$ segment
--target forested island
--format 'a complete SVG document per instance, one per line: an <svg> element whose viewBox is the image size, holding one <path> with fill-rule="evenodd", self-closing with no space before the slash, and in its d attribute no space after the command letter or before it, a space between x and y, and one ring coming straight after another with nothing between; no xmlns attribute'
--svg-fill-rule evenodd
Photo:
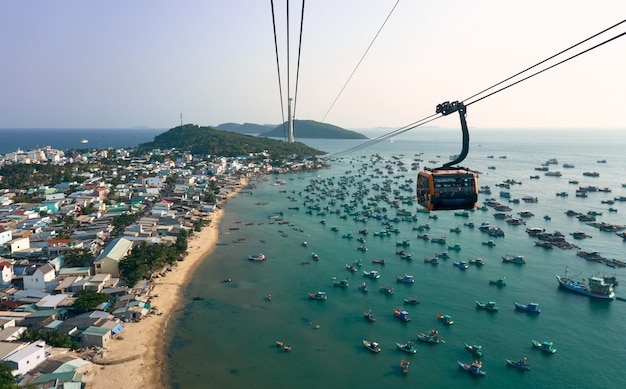
<svg viewBox="0 0 626 389"><path fill-rule="evenodd" d="M317 122L312 120L294 120L294 130L295 138L320 139L368 139L365 135L330 124ZM219 124L216 129L232 132L258 135L264 137L283 138L287 138L288 130L288 123L286 122L276 126L247 123L242 124L230 123Z"/></svg>
<svg viewBox="0 0 626 389"><path fill-rule="evenodd" d="M325 152L317 150L299 142L289 143L265 137L259 137L218 130L211 127L203 127L192 124L187 124L170 129L166 132L155 137L153 142L144 143L139 145L138 149L169 149L173 148L186 150L193 154L216 155L227 157L233 157L255 153L267 153L270 159L281 159L291 157L302 158L325 154Z"/></svg>

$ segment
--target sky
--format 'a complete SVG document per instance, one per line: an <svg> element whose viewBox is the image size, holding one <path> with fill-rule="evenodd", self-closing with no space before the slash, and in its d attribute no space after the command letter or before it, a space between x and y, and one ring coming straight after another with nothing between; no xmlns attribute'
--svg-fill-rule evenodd
<svg viewBox="0 0 626 389"><path fill-rule="evenodd" d="M0 1L0 128L173 128L182 121L208 127L229 122L239 123L280 124L287 116L287 97L295 94L302 1L289 1L289 35L287 31L287 0L273 0L282 88L282 108L273 31L271 0L201 0L167 1L152 0L68 1ZM444 101L465 100L477 93L625 19L626 0L429 1L413 0L310 0L305 3L295 119L321 121L354 130L379 127L400 128L434 114L436 105ZM622 37L467 107L467 122L473 128L605 128L626 129L626 36ZM559 58L563 59L626 31L626 22ZM429 123L438 127L458 127L458 116L451 115Z"/></svg>

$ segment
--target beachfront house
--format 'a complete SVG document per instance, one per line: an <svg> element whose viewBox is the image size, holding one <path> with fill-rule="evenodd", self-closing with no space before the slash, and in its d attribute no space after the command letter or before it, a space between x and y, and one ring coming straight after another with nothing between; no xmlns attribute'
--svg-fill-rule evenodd
<svg viewBox="0 0 626 389"><path fill-rule="evenodd" d="M46 360L46 344L44 340L40 340L29 344L2 343L10 345L8 348L1 347L7 353L1 357L1 360L9 364L13 369L13 375L23 375L37 366ZM12 351L8 349L12 347Z"/></svg>
<svg viewBox="0 0 626 389"><path fill-rule="evenodd" d="M23 284L24 290L46 290L46 287L54 280L56 276L54 267L47 263L43 265L38 267L32 266L26 268L23 277Z"/></svg>
<svg viewBox="0 0 626 389"><path fill-rule="evenodd" d="M132 248L132 241L122 237L114 239L94 261L95 272L96 274L109 273L114 277L120 277L119 262L129 254Z"/></svg>
<svg viewBox="0 0 626 389"><path fill-rule="evenodd" d="M6 287L7 286L11 285L12 280L13 276L13 266L10 262L6 261L2 261L1 263L0 261L0 286Z"/></svg>

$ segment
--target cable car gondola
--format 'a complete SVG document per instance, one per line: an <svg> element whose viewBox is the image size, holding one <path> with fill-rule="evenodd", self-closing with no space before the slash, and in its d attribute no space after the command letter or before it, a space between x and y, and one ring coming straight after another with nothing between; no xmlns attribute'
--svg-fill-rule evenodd
<svg viewBox="0 0 626 389"><path fill-rule="evenodd" d="M420 205L431 211L444 210L472 209L476 206L478 195L477 174L466 168L452 166L463 161L468 154L469 146L469 133L465 119L466 107L462 102L447 102L437 105L436 112L445 115L458 111L460 116L463 138L463 149L456 159L443 165L441 168L425 169L417 174L417 200Z"/></svg>

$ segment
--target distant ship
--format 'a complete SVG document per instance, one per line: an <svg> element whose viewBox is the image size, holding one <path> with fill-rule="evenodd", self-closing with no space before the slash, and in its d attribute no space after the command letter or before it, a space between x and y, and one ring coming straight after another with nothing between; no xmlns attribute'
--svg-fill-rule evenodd
<svg viewBox="0 0 626 389"><path fill-rule="evenodd" d="M81 140L81 144L82 142L83 144L88 143L88 140L84 138Z"/></svg>

